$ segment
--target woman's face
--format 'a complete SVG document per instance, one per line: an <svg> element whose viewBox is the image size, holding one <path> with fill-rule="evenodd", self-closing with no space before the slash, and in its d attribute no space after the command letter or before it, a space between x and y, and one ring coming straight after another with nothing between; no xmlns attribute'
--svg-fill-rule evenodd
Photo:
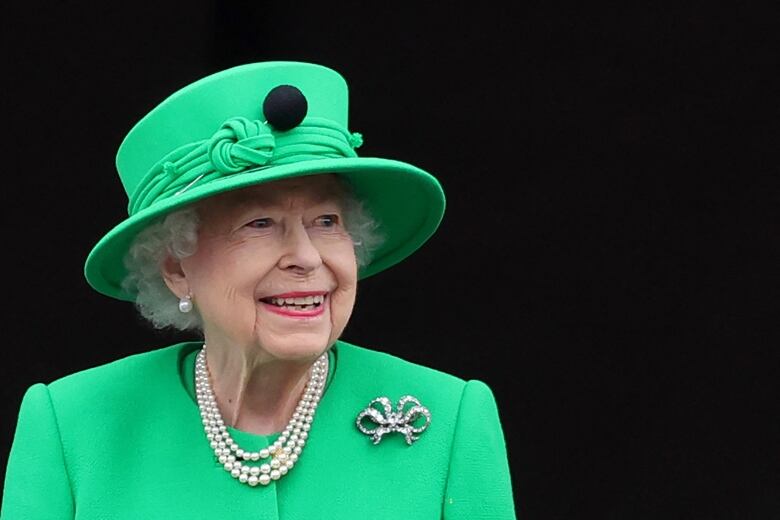
<svg viewBox="0 0 780 520"><path fill-rule="evenodd" d="M261 351L271 358L289 360L310 360L318 356L340 336L352 312L356 294L357 268L353 243L344 226L339 185L333 175L318 175L278 181L231 192L208 199L199 205L200 226L196 253L180 262L181 276L204 323L206 342L218 342L226 346L240 346L250 351Z"/></svg>

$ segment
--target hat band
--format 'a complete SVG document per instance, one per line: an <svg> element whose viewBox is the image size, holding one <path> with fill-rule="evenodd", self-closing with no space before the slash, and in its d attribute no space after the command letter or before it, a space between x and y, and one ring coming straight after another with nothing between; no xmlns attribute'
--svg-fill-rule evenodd
<svg viewBox="0 0 780 520"><path fill-rule="evenodd" d="M197 184L204 184L223 177L250 170L308 160L357 156L354 150L362 144L362 134L348 132L344 127L329 119L314 117L304 119L302 123L287 131L275 133L267 123L242 117L234 117L225 121L211 138L181 146L158 161L144 177L130 198L128 212L130 216L160 201L183 193Z"/></svg>

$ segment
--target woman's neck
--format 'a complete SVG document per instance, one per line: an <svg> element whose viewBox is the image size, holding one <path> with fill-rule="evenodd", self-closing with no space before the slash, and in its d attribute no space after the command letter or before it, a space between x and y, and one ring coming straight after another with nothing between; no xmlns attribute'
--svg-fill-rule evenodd
<svg viewBox="0 0 780 520"><path fill-rule="evenodd" d="M213 389L219 409L226 424L240 430L255 434L266 435L282 431L292 416L309 378L312 362L288 361L269 358L259 353L248 354L240 349L225 349L209 343L207 350L207 363Z"/></svg>

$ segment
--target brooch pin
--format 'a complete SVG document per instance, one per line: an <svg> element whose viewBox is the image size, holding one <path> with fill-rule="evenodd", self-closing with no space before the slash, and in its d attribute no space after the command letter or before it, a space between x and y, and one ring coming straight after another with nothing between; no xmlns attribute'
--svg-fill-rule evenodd
<svg viewBox="0 0 780 520"><path fill-rule="evenodd" d="M372 438L374 445L379 444L385 434L393 432L398 432L403 434L408 445L410 445L420 437L413 435L421 433L427 429L431 421L431 415L428 409L420 403L418 399L407 394L399 400L394 412L391 400L384 396L373 399L365 409L358 414L356 424L359 430ZM371 430L363 425L364 418L374 423L377 427ZM426 422L419 427L415 427L413 422L423 416ZM410 403L414 404L406 410L403 409ZM380 404L382 408L377 408L375 404Z"/></svg>

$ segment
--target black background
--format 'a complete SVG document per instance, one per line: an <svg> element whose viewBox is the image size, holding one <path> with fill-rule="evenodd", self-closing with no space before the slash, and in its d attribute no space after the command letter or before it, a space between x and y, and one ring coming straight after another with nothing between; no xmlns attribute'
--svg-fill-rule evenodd
<svg viewBox="0 0 780 520"><path fill-rule="evenodd" d="M174 6L103 2L84 8L72 3L5 5L3 24L3 316L2 455L5 462L22 394L28 386L171 342L180 336L150 330L128 305L92 293L81 276L83 261L96 239L125 216L126 200L112 162L121 138L139 118L171 92L204 75L244 62L285 59L318 62L344 74L351 88L350 129L365 134L361 155L397 158L417 165L438 176L448 196L448 210L439 232L418 253L396 267L363 282L345 339L490 385L497 396L504 426L520 518L777 518L780 514L780 465L777 414L779 255L778 106L778 10L744 7L718 11L709 1L687 6L545 6L403 7L395 3L361 2L302 4L193 1Z"/></svg>

